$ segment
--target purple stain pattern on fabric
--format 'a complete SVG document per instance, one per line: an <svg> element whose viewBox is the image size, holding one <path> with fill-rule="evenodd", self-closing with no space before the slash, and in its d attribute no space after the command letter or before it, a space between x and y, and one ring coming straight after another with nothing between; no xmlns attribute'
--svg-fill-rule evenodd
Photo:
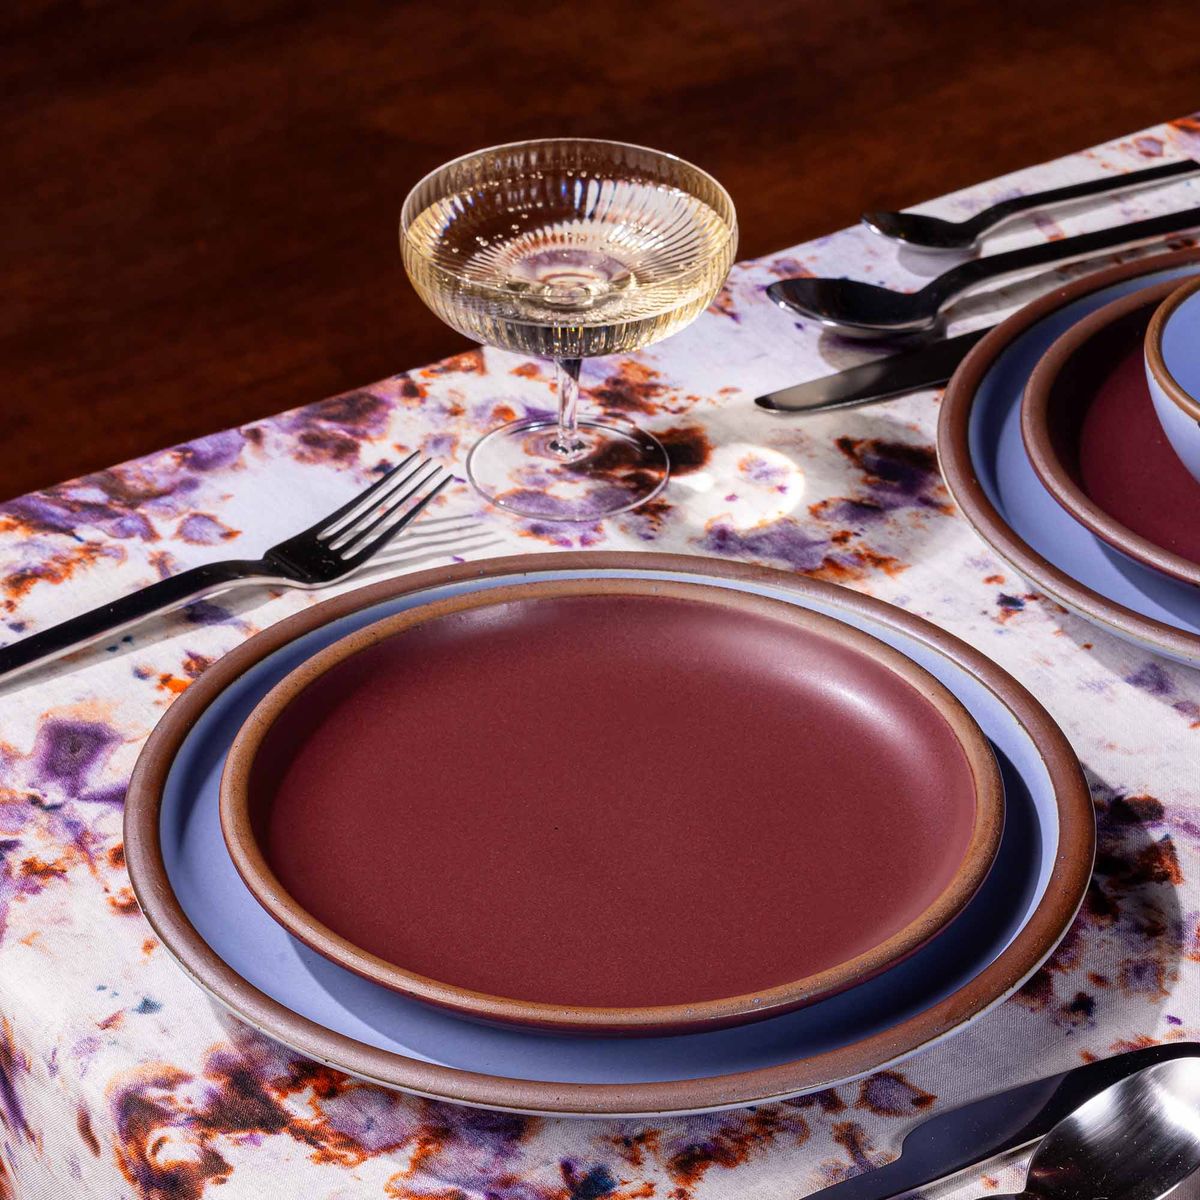
<svg viewBox="0 0 1200 1200"><path fill-rule="evenodd" d="M864 1080L860 1086L858 1105L880 1115L893 1116L908 1116L932 1106L936 1096L917 1087L898 1071L889 1070L880 1072Z"/></svg>
<svg viewBox="0 0 1200 1200"><path fill-rule="evenodd" d="M602 1200L616 1190L618 1182L609 1167L603 1164L583 1169L570 1160L564 1160L561 1165L561 1171L568 1190L569 1200Z"/></svg>
<svg viewBox="0 0 1200 1200"><path fill-rule="evenodd" d="M1176 890L1185 882L1172 828L1180 821L1153 796L1124 794L1094 777L1090 781L1096 810L1097 850L1093 880L1078 920L1045 966L1018 992L1017 1000L1033 1011L1046 1011L1061 1029L1091 1027L1102 995L1112 1004L1115 989L1123 1002L1138 1000L1156 1005L1168 994L1178 973L1185 925ZM1068 985L1059 991L1079 962L1087 942L1106 932L1119 937L1121 958L1107 970L1102 984L1091 978L1089 986L1108 990L1100 994ZM1114 970L1117 989L1111 987Z"/></svg>
<svg viewBox="0 0 1200 1200"><path fill-rule="evenodd" d="M84 529L96 529L112 539L158 542L160 535L154 523L156 516L183 516L205 478L237 461L246 437L241 431L231 430L176 447L141 461L108 469L0 504L0 512L26 535L63 534L82 542Z"/></svg>
<svg viewBox="0 0 1200 1200"><path fill-rule="evenodd" d="M1172 708L1189 722L1192 728L1200 728L1200 703L1181 693L1181 689L1162 665L1150 660L1125 677L1126 682L1152 695L1169 700Z"/></svg>
<svg viewBox="0 0 1200 1200"><path fill-rule="evenodd" d="M81 803L114 807L119 807L123 805L128 785L122 782L97 789L84 792L77 797Z"/></svg>
<svg viewBox="0 0 1200 1200"><path fill-rule="evenodd" d="M17 1087L18 1075L28 1074L29 1064L16 1047L11 1029L7 1021L0 1017L0 1127L29 1142L34 1141L34 1133L28 1121Z"/></svg>
<svg viewBox="0 0 1200 1200"><path fill-rule="evenodd" d="M813 515L829 521L858 525L880 520L899 510L910 508L945 514L950 511L933 446L885 439L866 439L843 436L835 439L835 445L849 463L864 475L865 491L862 495L828 499L813 506Z"/></svg>
<svg viewBox="0 0 1200 1200"><path fill-rule="evenodd" d="M122 739L110 726L97 722L50 718L39 729L34 750L34 758L38 775L44 781L54 784L73 797L79 796L92 772L105 761Z"/></svg>
<svg viewBox="0 0 1200 1200"><path fill-rule="evenodd" d="M306 416L350 430L374 434L380 433L385 429L390 416L390 405L386 399L368 390L361 389L320 401L301 410Z"/></svg>
<svg viewBox="0 0 1200 1200"><path fill-rule="evenodd" d="M420 1174L410 1178L413 1167L392 1178L405 1178L404 1196L484 1195L511 1200L561 1200L562 1188L547 1191L508 1172L510 1183L501 1186L497 1175L538 1122L526 1118L416 1100L358 1082L336 1071L299 1057L248 1032L236 1036L235 1044L208 1054L198 1076L165 1063L147 1063L130 1069L110 1090L110 1107L117 1137L116 1159L127 1181L142 1195L198 1200L208 1187L224 1182L232 1171L228 1149L239 1145L265 1148L265 1140L281 1136L302 1147L312 1163L353 1168L374 1157L389 1157L405 1146L419 1147ZM596 1164L577 1175L579 1200L603 1200L606 1177ZM155 1149L170 1131L186 1142L189 1153L167 1161Z"/></svg>
<svg viewBox="0 0 1200 1200"><path fill-rule="evenodd" d="M114 538L122 540L138 539L149 542L157 540L158 535L145 515L129 509L117 501L101 502L77 494L88 490L84 486L61 485L42 492L24 496L0 505L0 512L6 513L34 533L61 533L80 539L80 529L90 527L98 529Z"/></svg>
<svg viewBox="0 0 1200 1200"><path fill-rule="evenodd" d="M179 447L180 458L187 467L200 472L212 471L232 466L241 456L246 438L239 429L230 429L196 439Z"/></svg>
<svg viewBox="0 0 1200 1200"><path fill-rule="evenodd" d="M203 513L196 513L185 517L178 527L178 536L186 542L203 545L218 545L237 536L238 531L233 530L209 514Z"/></svg>
<svg viewBox="0 0 1200 1200"><path fill-rule="evenodd" d="M112 536L123 539L139 539L145 541L152 541L157 540L157 535L151 523L142 515L138 513L127 513L119 516L107 524L106 531Z"/></svg>
<svg viewBox="0 0 1200 1200"><path fill-rule="evenodd" d="M805 1144L811 1137L810 1125L800 1109L781 1105L769 1105L732 1113L678 1118L657 1133L658 1155L664 1162L675 1188L669 1195L681 1198L692 1196L696 1188L716 1171L730 1171L768 1153L781 1142L795 1146Z"/></svg>
<svg viewBox="0 0 1200 1200"><path fill-rule="evenodd" d="M811 533L792 518L784 518L765 526L746 531L737 531L730 524L717 523L707 530L700 543L705 552L720 556L781 561L798 570L816 570L822 566L830 547L829 538Z"/></svg>
<svg viewBox="0 0 1200 1200"><path fill-rule="evenodd" d="M832 581L847 582L863 579L876 572L894 575L905 569L906 564L897 558L877 551L863 543L847 545L852 535L846 530L831 534L810 531L791 516L744 531L737 530L724 521L711 524L696 544L710 554L785 563L794 570Z"/></svg>
<svg viewBox="0 0 1200 1200"><path fill-rule="evenodd" d="M746 479L755 484L780 488L785 484L791 472L788 466L768 460L758 455L749 455L739 464ZM730 499L736 499L736 494L731 494Z"/></svg>
<svg viewBox="0 0 1200 1200"><path fill-rule="evenodd" d="M1161 664L1150 660L1125 677L1126 682L1153 695L1164 696L1171 694L1173 689L1170 677Z"/></svg>
<svg viewBox="0 0 1200 1200"><path fill-rule="evenodd" d="M15 876L15 858L21 847L21 840L14 838L0 839L0 944L4 940L10 903L21 889L20 882Z"/></svg>
<svg viewBox="0 0 1200 1200"><path fill-rule="evenodd" d="M264 424L289 435L294 439L293 457L302 462L348 465L358 462L366 438L383 434L391 415L391 406L386 399L368 390L359 390L314 403L272 419Z"/></svg>

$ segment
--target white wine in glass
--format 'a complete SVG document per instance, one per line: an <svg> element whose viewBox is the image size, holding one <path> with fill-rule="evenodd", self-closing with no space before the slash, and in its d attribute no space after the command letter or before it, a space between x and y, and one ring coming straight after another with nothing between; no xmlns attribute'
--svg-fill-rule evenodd
<svg viewBox="0 0 1200 1200"><path fill-rule="evenodd" d="M567 138L516 143L480 151L444 165L418 183L403 204L400 242L406 270L425 303L448 324L480 343L552 359L556 365L559 417L532 416L492 430L471 450L466 468L474 487L492 503L528 518L590 521L635 507L655 495L666 482L670 462L657 438L621 419L578 417L578 382L582 358L634 351L680 330L709 305L726 277L736 249L736 218L728 194L710 175L673 156L623 143Z"/></svg>

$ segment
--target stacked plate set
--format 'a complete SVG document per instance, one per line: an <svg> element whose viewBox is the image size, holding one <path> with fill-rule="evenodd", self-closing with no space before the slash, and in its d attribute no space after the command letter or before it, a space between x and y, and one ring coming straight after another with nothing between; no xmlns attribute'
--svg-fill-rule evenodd
<svg viewBox="0 0 1200 1200"><path fill-rule="evenodd" d="M939 426L939 457L946 482L967 518L990 545L1038 589L1074 612L1125 639L1188 665L1200 665L1200 484L1200 406L1192 376L1200 359L1197 283L1200 251L1189 249L1130 262L1091 274L1028 305L993 330L967 357L947 389Z"/></svg>
<svg viewBox="0 0 1200 1200"><path fill-rule="evenodd" d="M1034 698L985 656L920 618L830 584L724 561L639 553L570 553L469 563L372 585L327 601L259 634L211 667L169 710L142 754L126 803L126 853L141 908L184 971L244 1021L320 1061L387 1086L473 1105L557 1115L683 1113L741 1105L820 1089L893 1063L965 1027L1018 988L1048 956L1074 918L1090 876L1095 835L1089 794L1069 743Z"/></svg>

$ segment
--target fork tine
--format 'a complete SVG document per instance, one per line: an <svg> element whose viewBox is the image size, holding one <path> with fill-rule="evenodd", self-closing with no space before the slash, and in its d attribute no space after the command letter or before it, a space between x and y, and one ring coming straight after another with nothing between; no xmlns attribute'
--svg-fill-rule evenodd
<svg viewBox="0 0 1200 1200"><path fill-rule="evenodd" d="M430 470L414 481L411 486L402 492L391 494L384 509L365 525L361 524L356 527L350 537L338 539L339 544L331 547L344 557L350 557L358 553L359 549L380 530L389 526L407 503L419 494L428 484L437 479L442 472L442 468L433 463Z"/></svg>
<svg viewBox="0 0 1200 1200"><path fill-rule="evenodd" d="M373 504L350 520L328 542L329 548L344 554L349 544L358 540L392 515L397 506L413 495L427 481L437 475L440 468L435 464L426 460L406 476L397 480L394 486L376 498Z"/></svg>
<svg viewBox="0 0 1200 1200"><path fill-rule="evenodd" d="M402 460L357 495L334 511L321 519L303 533L314 535L331 532L347 518L356 513L360 507L373 501L390 483L405 468L418 456L418 451L412 451Z"/></svg>
<svg viewBox="0 0 1200 1200"><path fill-rule="evenodd" d="M349 555L348 560L351 566L355 566L369 558L382 546L414 520L425 508L455 478L449 472L445 472L444 477L417 503L399 515L398 519L386 527L373 539L364 546L360 546ZM436 477L436 473L428 477L410 491L403 499L408 499L421 487L431 479Z"/></svg>

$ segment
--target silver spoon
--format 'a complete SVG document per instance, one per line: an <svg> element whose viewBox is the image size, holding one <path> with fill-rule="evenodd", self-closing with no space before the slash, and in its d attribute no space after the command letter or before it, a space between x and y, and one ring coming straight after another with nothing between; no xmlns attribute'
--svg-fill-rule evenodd
<svg viewBox="0 0 1200 1200"><path fill-rule="evenodd" d="M964 292L984 282L1018 274L1040 266L1062 264L1153 241L1200 226L1200 207L1183 211L968 261L939 275L918 291L906 293L859 281L833 278L793 278L781 280L769 286L766 292L777 304L811 318L846 335L876 337L922 332L938 328L943 308Z"/></svg>
<svg viewBox="0 0 1200 1200"><path fill-rule="evenodd" d="M1051 1129L1031 1157L1025 1191L1018 1196L991 1196L990 1200L1160 1200L1200 1169L1200 1059L1186 1058L1160 1063L1130 1076L1097 1095Z"/></svg>
<svg viewBox="0 0 1200 1200"><path fill-rule="evenodd" d="M1200 163L1187 159L1129 173L1106 176L1071 185L1010 198L995 204L962 221L952 221L922 214L882 211L865 213L861 219L872 231L893 240L927 249L968 251L975 248L983 234L1021 214L1149 186L1200 172Z"/></svg>

